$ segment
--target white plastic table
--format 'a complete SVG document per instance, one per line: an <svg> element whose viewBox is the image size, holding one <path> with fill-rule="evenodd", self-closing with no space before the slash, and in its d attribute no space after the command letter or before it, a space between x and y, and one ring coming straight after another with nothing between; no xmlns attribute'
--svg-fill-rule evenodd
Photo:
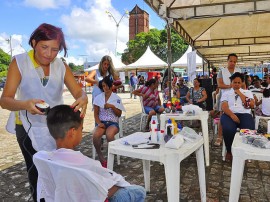
<svg viewBox="0 0 270 202"><path fill-rule="evenodd" d="M245 164L245 160L255 160L266 161L270 161L270 154L269 149L258 148L248 144L242 143L241 137L238 131L235 136L232 146L232 150L233 158L232 165L231 178L230 189L229 202L233 202L238 201L240 193L241 184L243 176L243 173Z"/></svg>
<svg viewBox="0 0 270 202"><path fill-rule="evenodd" d="M188 116L180 113L171 113L161 114L160 117L160 128L161 130L165 130L165 123L169 118L173 118L176 120L201 120L203 138L204 140L204 149L206 166L208 166L210 165L209 148L209 140L208 123L208 119L209 115L207 111L201 111L203 112L199 115L194 115Z"/></svg>
<svg viewBox="0 0 270 202"><path fill-rule="evenodd" d="M162 144L159 149L135 149L128 145L123 145L120 138L109 143L108 150L108 168L113 170L114 159L114 155L118 155L141 159L143 160L143 167L145 186L146 190L150 192L150 161L155 161L160 162L164 164L166 180L168 202L179 202L180 188L180 165L181 161L190 155L191 153L196 152L196 156L198 171L199 181L200 187L201 201L206 202L206 193L205 170L203 152L203 138L193 143L186 142L178 149L172 149L166 148ZM135 132L130 136L144 136L149 139L150 133Z"/></svg>

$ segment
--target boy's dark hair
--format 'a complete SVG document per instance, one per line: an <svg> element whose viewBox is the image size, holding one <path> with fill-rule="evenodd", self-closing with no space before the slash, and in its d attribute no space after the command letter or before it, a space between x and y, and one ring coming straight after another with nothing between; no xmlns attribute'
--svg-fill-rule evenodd
<svg viewBox="0 0 270 202"><path fill-rule="evenodd" d="M264 89L263 92L263 97L268 98L270 97L270 89Z"/></svg>
<svg viewBox="0 0 270 202"><path fill-rule="evenodd" d="M50 132L50 133L54 139L63 139L66 135L67 131L72 128L76 129L81 125L83 120L80 116L80 111L74 112L74 108L72 108L68 105L58 105L50 109L50 110L47 116L47 125Z"/></svg>
<svg viewBox="0 0 270 202"><path fill-rule="evenodd" d="M243 83L244 81L244 75L243 74L239 72L235 72L235 73L231 75L230 80L232 83L232 79L233 80L238 77L240 78Z"/></svg>
<svg viewBox="0 0 270 202"><path fill-rule="evenodd" d="M231 56L233 56L237 58L239 57L234 53L232 53L228 55L227 60L229 60Z"/></svg>
<svg viewBox="0 0 270 202"><path fill-rule="evenodd" d="M105 77L100 81L99 80L99 85L98 85L102 92L103 92L103 88L102 85L103 81L109 88L111 88L113 84L113 80L111 76L109 75Z"/></svg>

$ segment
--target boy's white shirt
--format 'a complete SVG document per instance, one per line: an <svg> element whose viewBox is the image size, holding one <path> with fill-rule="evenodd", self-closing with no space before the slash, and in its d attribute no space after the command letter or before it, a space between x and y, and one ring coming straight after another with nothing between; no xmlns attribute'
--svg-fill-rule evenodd
<svg viewBox="0 0 270 202"><path fill-rule="evenodd" d="M91 177L95 179L96 183L98 183L103 187L108 190L109 189L113 186L115 185L121 187L131 186L130 185L122 176L116 173L115 172L101 166L100 162L96 160L94 160L84 155L79 151L75 151L70 149L61 148L54 151L48 152L51 160L56 162L58 163L62 163L69 166L87 170L91 175Z"/></svg>
<svg viewBox="0 0 270 202"><path fill-rule="evenodd" d="M112 104L113 105L118 109L122 111L126 111L122 102L121 98L116 94L112 92L111 96L110 97L107 102L108 104ZM95 97L94 102L93 104L102 108L104 108L105 102L105 94L104 92Z"/></svg>

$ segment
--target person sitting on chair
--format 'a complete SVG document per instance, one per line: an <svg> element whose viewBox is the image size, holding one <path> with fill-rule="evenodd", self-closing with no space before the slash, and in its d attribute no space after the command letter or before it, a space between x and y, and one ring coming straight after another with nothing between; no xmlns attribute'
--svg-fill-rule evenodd
<svg viewBox="0 0 270 202"><path fill-rule="evenodd" d="M113 82L109 76L105 76L104 79L99 82L99 87L103 92L96 97L93 102L94 106L94 115L96 126L93 133L93 142L98 155L100 161L103 166L107 168L107 162L103 155L101 151L101 139L104 134L106 134L107 142L113 141L115 136L119 131L119 117L121 117L122 111L125 111L121 98L116 94L112 92L112 88Z"/></svg>
<svg viewBox="0 0 270 202"><path fill-rule="evenodd" d="M78 151L74 151L74 148L79 145L82 139L83 119L80 115L80 111L75 111L67 105L57 105L50 110L47 117L47 123L50 133L55 140L56 141L57 149L49 153L50 160L70 166L87 170L88 171L97 178L100 179L97 183L106 190L108 190L107 199L108 197L109 202L113 202L120 201L124 199L131 202L143 202L146 196L145 188L135 185L131 185L120 175L108 169L102 167L99 162L88 157L84 155ZM100 199L100 201L104 201L104 199Z"/></svg>
<svg viewBox="0 0 270 202"><path fill-rule="evenodd" d="M251 109L254 108L254 99L251 91L242 89L241 87L244 80L244 75L236 71L230 78L232 88L224 93L221 98L222 105L221 106L223 113L220 120L222 127L222 132L227 151L226 157L226 161L231 161L232 159L231 148L237 128L244 129L249 129L254 130L255 126L254 120L251 113Z"/></svg>
<svg viewBox="0 0 270 202"><path fill-rule="evenodd" d="M151 120L151 117L157 113L161 113L164 111L164 107L161 106L161 102L157 88L159 84L158 79L157 81L154 77L153 79L151 79L145 83L145 86L141 87L141 88L134 91L133 90L133 94L140 96L142 96L143 100L143 104L145 111L149 116L148 117L146 126L145 130L148 131L149 131L149 124Z"/></svg>
<svg viewBox="0 0 270 202"><path fill-rule="evenodd" d="M198 105L200 108L205 109L206 109L206 104L207 94L204 87L200 87L200 83L198 79L196 77L193 82L194 87L191 87L188 92L186 96L186 99L190 105L191 104Z"/></svg>

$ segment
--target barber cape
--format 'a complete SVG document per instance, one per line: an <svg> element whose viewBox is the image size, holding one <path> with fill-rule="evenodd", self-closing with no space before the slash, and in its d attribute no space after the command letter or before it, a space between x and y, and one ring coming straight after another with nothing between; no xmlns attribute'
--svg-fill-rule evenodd
<svg viewBox="0 0 270 202"><path fill-rule="evenodd" d="M123 105L121 98L116 94L112 92L111 96L110 97L107 102L108 104L112 104L113 105L118 109L122 111L126 111ZM105 94L104 92L100 94L94 99L94 105L98 106L102 108L104 108L105 102Z"/></svg>
<svg viewBox="0 0 270 202"><path fill-rule="evenodd" d="M100 162L96 160L94 160L84 155L79 151L75 151L70 149L61 148L51 152L47 152L50 157L51 160L62 164L87 170L91 176L95 181L95 183L100 185L100 186L105 188L107 190L113 186L115 185L121 187L131 186L129 185L131 184L126 181L125 181L123 177L115 172L101 166ZM70 178L70 175L66 177Z"/></svg>

